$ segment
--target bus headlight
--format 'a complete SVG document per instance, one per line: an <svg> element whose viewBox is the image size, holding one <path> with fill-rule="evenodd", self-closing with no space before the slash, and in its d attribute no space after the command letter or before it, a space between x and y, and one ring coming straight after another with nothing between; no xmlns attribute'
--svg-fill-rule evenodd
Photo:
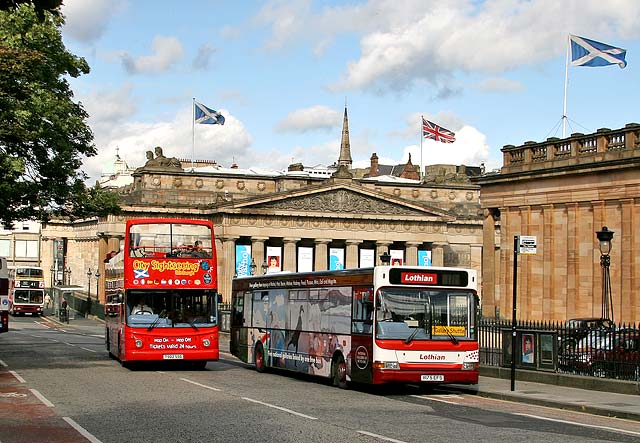
<svg viewBox="0 0 640 443"><path fill-rule="evenodd" d="M464 362L461 369L464 370L477 370L479 365L478 362Z"/></svg>
<svg viewBox="0 0 640 443"><path fill-rule="evenodd" d="M204 338L206 339L203 339L202 344L203 342L203 346L208 347L209 347L211 343L209 339L208 338Z"/></svg>
<svg viewBox="0 0 640 443"><path fill-rule="evenodd" d="M373 368L376 369L389 369L396 370L400 369L399 363L396 361L389 361L383 362L379 361L375 361L373 364Z"/></svg>
<svg viewBox="0 0 640 443"><path fill-rule="evenodd" d="M143 341L140 339L135 339L135 346L138 348L142 348L143 344Z"/></svg>

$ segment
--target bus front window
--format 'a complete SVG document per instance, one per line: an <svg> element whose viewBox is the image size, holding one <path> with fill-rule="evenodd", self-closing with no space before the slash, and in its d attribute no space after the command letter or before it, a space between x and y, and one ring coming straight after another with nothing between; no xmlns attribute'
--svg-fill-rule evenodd
<svg viewBox="0 0 640 443"><path fill-rule="evenodd" d="M467 291L423 290L399 288L386 288L379 291L376 301L376 338L381 339L426 340L430 339L441 340L475 339L475 324L476 306L474 293Z"/></svg>

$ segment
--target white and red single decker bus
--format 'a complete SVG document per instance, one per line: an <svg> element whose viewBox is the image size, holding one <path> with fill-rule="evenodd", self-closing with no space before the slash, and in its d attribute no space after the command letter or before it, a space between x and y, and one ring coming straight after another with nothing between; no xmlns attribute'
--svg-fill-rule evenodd
<svg viewBox="0 0 640 443"><path fill-rule="evenodd" d="M9 311L12 316L30 314L35 316L42 315L44 310L44 305L45 285L43 268L34 266L22 266L18 265L9 267L9 280L10 284L9 295Z"/></svg>
<svg viewBox="0 0 640 443"><path fill-rule="evenodd" d="M188 362L194 367L203 368L208 361L216 361L219 357L219 330L216 256L213 227L210 221L186 219L149 219L127 220L124 249L115 254L109 254L105 263L105 318L106 328L105 339L108 352L120 360L123 365L137 361L159 361L176 360Z"/></svg>
<svg viewBox="0 0 640 443"><path fill-rule="evenodd" d="M258 371L273 367L331 378L335 386L345 387L350 382L375 384L392 383L443 383L478 384L478 358L477 319L478 314L477 272L469 269L433 267L377 266L378 267L303 273L282 273L233 279L230 350L242 361L255 364Z"/></svg>

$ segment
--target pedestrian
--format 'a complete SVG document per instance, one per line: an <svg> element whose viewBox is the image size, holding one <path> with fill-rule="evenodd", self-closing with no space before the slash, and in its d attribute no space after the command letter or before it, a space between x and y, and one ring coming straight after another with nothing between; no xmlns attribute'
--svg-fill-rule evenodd
<svg viewBox="0 0 640 443"><path fill-rule="evenodd" d="M45 302L45 309L49 309L51 305L51 297L49 293L48 292L45 296L44 300Z"/></svg>

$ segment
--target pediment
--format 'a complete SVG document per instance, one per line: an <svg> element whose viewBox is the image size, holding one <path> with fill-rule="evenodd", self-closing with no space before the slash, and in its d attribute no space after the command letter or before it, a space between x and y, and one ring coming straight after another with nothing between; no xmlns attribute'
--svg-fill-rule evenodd
<svg viewBox="0 0 640 443"><path fill-rule="evenodd" d="M332 213L360 215L406 216L452 217L448 212L435 208L430 208L396 199L392 196L380 196L345 188L336 188L317 192L310 192L278 197L267 201L254 202L246 204L236 204L233 208L243 210L240 212L289 212L297 214L303 213Z"/></svg>

